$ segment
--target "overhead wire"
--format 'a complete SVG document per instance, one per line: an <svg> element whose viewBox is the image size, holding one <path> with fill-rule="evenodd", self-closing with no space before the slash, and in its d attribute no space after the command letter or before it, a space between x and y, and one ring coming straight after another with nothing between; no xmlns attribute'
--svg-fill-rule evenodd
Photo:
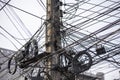
<svg viewBox="0 0 120 80"><path fill-rule="evenodd" d="M75 4L73 4L71 8L69 7L70 10L68 12L67 9L64 10L67 11L69 14L71 12L74 14L77 12L77 10L80 4L80 2L83 2L83 1L80 1L80 2L78 1ZM74 15L72 15L73 16L69 15L68 16L66 15L66 18L71 19ZM65 6L66 4L64 4ZM65 17L65 16L64 16ZM71 17L70 16L71 16Z"/></svg>
<svg viewBox="0 0 120 80"><path fill-rule="evenodd" d="M32 37L31 39L34 38L34 36L37 34L38 35L40 34L40 32L38 33L38 32L42 27L40 27ZM9 59L4 62L8 61ZM23 75L22 73L21 75ZM7 72L6 72L7 75ZM38 34L37 33L38 33ZM16 53L15 53L16 54ZM14 54L13 54L14 55ZM2 77L3 77L3 76Z"/></svg>
<svg viewBox="0 0 120 80"><path fill-rule="evenodd" d="M65 11L64 14L65 12L66 16L63 16L67 18L66 19L66 20L70 20L75 17L75 15L77 12L79 8L79 6L80 6L86 3L87 2L91 1L89 0L86 1L84 0L80 1L77 1L75 4L71 5L69 5L71 6L64 10ZM72 13L72 15L70 14L68 14L68 17L66 17L67 16L66 11L67 13ZM64 7L69 4L64 3ZM70 9L71 10L69 10L69 9ZM68 10L68 11L67 11L67 10Z"/></svg>
<svg viewBox="0 0 120 80"><path fill-rule="evenodd" d="M80 15L96 7L97 6L101 5L103 3L107 1L104 1L102 2L97 5L96 5L89 9L85 10L82 12L77 15ZM93 14L92 13L92 15L93 15ZM69 20L70 20L70 19L69 18ZM66 19L66 21L67 21L67 20Z"/></svg>
<svg viewBox="0 0 120 80"><path fill-rule="evenodd" d="M100 18L116 10L120 8L119 3L118 4L114 6L114 7L109 10L109 9L99 14L98 15L91 18L82 22L75 25L76 26L82 27L83 26L87 24Z"/></svg>
<svg viewBox="0 0 120 80"><path fill-rule="evenodd" d="M35 35L31 35L33 36L27 41L29 42L30 41L40 34L42 32L39 32L41 29L44 24L45 26L45 21L41 26L34 34ZM27 43L23 45L22 46L18 51L22 49ZM13 56L12 57L18 54L15 54L17 53L13 54Z"/></svg>
<svg viewBox="0 0 120 80"><path fill-rule="evenodd" d="M79 42L79 44L80 44L80 43ZM108 61L108 60L107 59L107 61Z"/></svg>
<svg viewBox="0 0 120 80"><path fill-rule="evenodd" d="M87 27L92 26L94 24L99 22L96 22L92 24ZM84 28L83 29L80 29L78 28L79 30L83 30ZM70 27L69 29L73 27ZM75 28L75 25L74 28ZM118 13L117 13L118 14ZM76 28L77 29L77 28Z"/></svg>
<svg viewBox="0 0 120 80"><path fill-rule="evenodd" d="M100 12L96 11L91 11L91 10L88 12L93 12L93 13L87 16L81 16L77 14L77 16L76 14L74 18L70 18L73 19L77 17L81 17L81 19L77 19L79 20L86 19L91 19L89 17L94 14L96 13L100 14ZM106 15L110 17L120 18L119 16L113 15L108 15L110 14ZM110 22L102 20L96 20L98 21L107 23L111 23ZM72 13L67 13L72 15L74 14ZM73 23L77 21L77 20L75 21L71 23ZM83 9L85 10L86 10L88 9ZM82 9L84 8L80 8ZM116 12L116 14L117 14L117 13ZM69 20L70 20L70 19L69 18Z"/></svg>
<svg viewBox="0 0 120 80"><path fill-rule="evenodd" d="M103 21L97 20L95 20L97 21L93 23L82 28L83 29L87 28L96 24ZM113 16L110 16L103 19L104 20L111 18ZM117 13L114 15L119 14L119 12ZM117 18L116 17L116 19L117 19ZM119 25L119 24L118 23L118 25Z"/></svg>
<svg viewBox="0 0 120 80"><path fill-rule="evenodd" d="M80 1L76 1L76 3L75 3L68 8L64 10L68 12L72 10L77 6L79 5L79 6L85 3L91 1L89 0L85 1L87 0L84 0ZM68 2L67 4L63 4L65 5L69 4Z"/></svg>
<svg viewBox="0 0 120 80"><path fill-rule="evenodd" d="M75 22L79 21L83 19L85 18L83 16L81 19L77 19L76 21L72 22L72 24ZM96 13L91 13L93 14L89 14L89 15L85 17L86 18L93 15L94 14ZM117 5L113 3L114 4L108 5L110 6ZM105 8L101 9L98 11L98 12L104 9L107 9ZM96 16L96 17L101 14L101 13ZM83 11L86 12L88 10ZM101 4L100 2L99 6ZM118 3L119 3L119 2L118 1ZM97 6L98 6L98 5L97 4ZM94 7L93 6L93 8L94 8ZM91 7L91 9L92 9L92 8ZM107 13L107 15L108 15L108 14ZM87 20L86 19L86 21L87 21ZM81 21L81 23L82 23L82 22Z"/></svg>
<svg viewBox="0 0 120 80"><path fill-rule="evenodd" d="M36 15L26 11L17 7L10 4L6 4L9 6L21 11L30 15L42 20L46 20ZM0 1L1 2L5 4L7 2L4 2L1 0Z"/></svg>
<svg viewBox="0 0 120 80"><path fill-rule="evenodd" d="M83 37L87 35L78 31L75 31L74 34L68 34L70 33L65 34L66 38L68 36L72 36L78 39L82 38ZM102 40L103 42L108 43L108 45L112 46L115 45L116 45L116 44L109 42L111 41ZM99 36L99 39L98 37L90 36L97 39L95 40L101 40ZM78 37L79 34L79 36L82 35L81 37ZM85 41L91 43L93 42ZM72 31L74 30L70 30L70 32ZM89 31L89 33L90 33L90 32ZM102 37L102 36L101 35L101 37ZM62 37L61 36L61 38L62 38Z"/></svg>
<svg viewBox="0 0 120 80"><path fill-rule="evenodd" d="M90 49L91 45L89 48L86 48L86 47L82 45L83 44L78 42L78 44L79 44L86 49L90 51ZM104 38L104 39L114 34L114 32L113 32L108 36ZM98 42L94 44L97 44L102 41L98 41ZM112 61L108 60L106 61L110 62ZM72 39L75 41L75 39L71 38ZM119 62L115 62L113 63L118 63ZM115 31L119 31L120 29L118 30ZM94 45L93 43L92 47ZM102 58L101 56L100 58ZM94 62L95 62L95 61L94 60ZM113 64L113 65L114 65L115 64Z"/></svg>
<svg viewBox="0 0 120 80"><path fill-rule="evenodd" d="M22 26L20 26L22 30L26 33L27 36L32 36L32 34L29 30L25 25L23 22L14 10L13 8L12 10L12 8L8 6L11 11L16 18L17 19L16 22L20 25ZM11 13L11 15L12 15L12 14ZM18 21L17 22L17 20L18 20ZM28 33L28 34L27 35L27 33Z"/></svg>
<svg viewBox="0 0 120 80"><path fill-rule="evenodd" d="M42 35L41 34L41 36L42 36Z"/></svg>
<svg viewBox="0 0 120 80"><path fill-rule="evenodd" d="M17 27L13 21L10 17L5 10L3 10L7 16L8 18L16 29L22 37L25 41L25 39L24 37ZM9 11L8 8L7 11ZM12 15L12 17L13 17L13 16Z"/></svg>
<svg viewBox="0 0 120 80"><path fill-rule="evenodd" d="M73 43L65 47L66 48L70 46L74 46L77 45L76 42L81 42L86 40L91 36L94 34L97 34L101 32L106 30L107 29L112 27L115 26L116 22L119 22L120 20L119 19L110 24L106 26L105 26L102 28L98 30L97 30L94 32L84 37L83 38L73 42ZM115 33L119 31L119 29L116 31L115 31L108 35L103 38L103 39L114 34ZM95 44L96 44L96 43L95 42ZM91 47L90 46L90 48L91 48Z"/></svg>

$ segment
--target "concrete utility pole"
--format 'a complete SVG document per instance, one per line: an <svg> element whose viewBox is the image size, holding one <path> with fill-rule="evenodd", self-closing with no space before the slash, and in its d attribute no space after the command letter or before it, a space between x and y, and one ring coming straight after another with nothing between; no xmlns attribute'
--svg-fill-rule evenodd
<svg viewBox="0 0 120 80"><path fill-rule="evenodd" d="M61 13L60 6L60 1L58 0L49 0L45 1L47 2L47 19L46 34L46 51L50 53L51 54L61 48L61 43L60 28L61 22L60 18L61 16L60 11ZM55 65L59 63L59 57L60 56L56 55L54 56L50 59L48 59L47 63L46 61L47 67L46 71L49 71L49 69L53 67ZM60 74L58 72L54 71L50 71L49 74L51 75L53 80L60 80Z"/></svg>

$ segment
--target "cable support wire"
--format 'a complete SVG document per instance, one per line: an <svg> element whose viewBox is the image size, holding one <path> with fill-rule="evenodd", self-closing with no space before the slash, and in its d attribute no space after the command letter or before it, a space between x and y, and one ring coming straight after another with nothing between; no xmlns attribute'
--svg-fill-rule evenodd
<svg viewBox="0 0 120 80"><path fill-rule="evenodd" d="M118 32L120 31L120 28L118 29L117 30L112 32L108 35L101 39L103 40L111 36L112 35L113 35ZM97 41L99 42L96 42L91 46L87 49L91 49L89 48L93 47L93 45L95 45L101 42L102 41Z"/></svg>
<svg viewBox="0 0 120 80"><path fill-rule="evenodd" d="M70 25L71 27L66 29L66 31L68 31L69 34L75 33L74 32L76 32L77 29L80 29L75 27L75 26L72 26L71 24L67 24ZM71 31L71 28L76 28ZM72 33L69 33L69 32L72 32ZM83 29L81 29L79 31ZM72 32L73 30L74 32ZM70 29L70 30L69 29ZM76 30L75 29L76 29ZM69 31L68 30L69 30ZM95 35L96 35L96 34Z"/></svg>

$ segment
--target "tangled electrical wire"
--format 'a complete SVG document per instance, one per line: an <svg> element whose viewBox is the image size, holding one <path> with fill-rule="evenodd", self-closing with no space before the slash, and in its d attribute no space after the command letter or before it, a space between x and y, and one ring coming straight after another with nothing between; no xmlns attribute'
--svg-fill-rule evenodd
<svg viewBox="0 0 120 80"><path fill-rule="evenodd" d="M74 77L71 75L77 75L84 72L88 70L94 65L105 60L116 67L118 67L120 64L119 60L119 56L118 56L120 52L119 49L120 48L119 44L120 35L119 37L120 30L118 25L120 24L120 19L119 12L120 4L119 0L118 1L110 0L98 1L98 3L94 3L94 0L76 0L76 1L72 3L68 3L64 0L63 6L63 10L64 14L62 20L62 24L58 24L61 26L61 42L62 48L57 51L50 54L46 53L44 48L46 44L42 43L44 38L45 38L44 27L40 27L40 28L32 37L28 42L26 39L26 44L20 49L10 58L8 57L9 62L8 63L8 67L9 73L14 74L18 71L18 72L22 71L22 73L19 73L21 74L12 80L14 80L21 76L23 76L26 74L30 74L28 78L36 78L31 75L34 71L35 67L39 69L37 73L39 74L36 76L42 79L44 78L43 74L47 76L49 80L52 80L50 75L49 74L45 72L45 68L50 66L45 64L45 61L47 61L47 58L51 58L53 56L57 54L59 54L60 59L58 64L56 65L52 65L53 67L48 70L48 72L53 70L56 71L60 72L65 77L63 80L67 78L68 79L70 80L71 76ZM40 19L44 19L34 15L7 3L5 6L7 6L8 5L15 8L34 16ZM37 0L38 2L43 8L45 10L46 8L42 0ZM10 35L5 29L1 27L2 31L3 30ZM25 32L32 34L27 30L29 29L25 29ZM8 39L10 39L8 37L1 33L2 35ZM11 37L17 40L17 38L11 35ZM4 57L8 55L1 53ZM107 3L112 3L108 5L103 5ZM91 7L84 7L88 5ZM117 64L117 66L113 64L113 63ZM2 8L3 11L5 7ZM89 28L90 29L92 30L90 32ZM4 3L3 1L0 2ZM25 41L25 39L23 36L22 39L23 37ZM44 53L45 55L42 54Z"/></svg>

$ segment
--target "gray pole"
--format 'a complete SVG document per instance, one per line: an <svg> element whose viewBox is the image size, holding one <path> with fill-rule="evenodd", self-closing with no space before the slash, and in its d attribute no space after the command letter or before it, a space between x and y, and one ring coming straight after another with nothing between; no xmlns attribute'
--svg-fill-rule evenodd
<svg viewBox="0 0 120 80"><path fill-rule="evenodd" d="M61 25L60 18L60 11L59 0L47 0L47 15L46 19L47 18L46 33L46 51L50 53L51 54L61 48L61 43L60 28L60 23ZM52 66L58 64L59 59L58 55L56 55L51 58L47 60L46 65L47 63L47 67L46 71L48 72L51 67L52 69ZM53 80L60 80L60 74L58 72L54 71L50 71L49 74L51 75Z"/></svg>

